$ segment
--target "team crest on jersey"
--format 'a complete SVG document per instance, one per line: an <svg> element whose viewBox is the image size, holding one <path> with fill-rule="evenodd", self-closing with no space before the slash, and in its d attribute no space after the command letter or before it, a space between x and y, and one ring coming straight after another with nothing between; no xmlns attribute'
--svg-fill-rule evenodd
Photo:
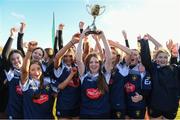
<svg viewBox="0 0 180 120"><path fill-rule="evenodd" d="M135 81L137 80L137 76L136 75L132 75L132 80Z"/></svg>
<svg viewBox="0 0 180 120"><path fill-rule="evenodd" d="M139 117L140 115L140 111L136 111L136 116Z"/></svg>
<svg viewBox="0 0 180 120"><path fill-rule="evenodd" d="M116 112L117 119L118 118L122 117L121 116L121 112Z"/></svg>
<svg viewBox="0 0 180 120"><path fill-rule="evenodd" d="M48 101L49 100L49 96L45 94L41 94L39 98L37 99L33 99L33 102L38 104L42 104Z"/></svg>
<svg viewBox="0 0 180 120"><path fill-rule="evenodd" d="M16 87L16 92L18 95L22 95L22 90L20 86L18 84Z"/></svg>
<svg viewBox="0 0 180 120"><path fill-rule="evenodd" d="M48 92L50 88L51 87L47 86L45 88Z"/></svg>

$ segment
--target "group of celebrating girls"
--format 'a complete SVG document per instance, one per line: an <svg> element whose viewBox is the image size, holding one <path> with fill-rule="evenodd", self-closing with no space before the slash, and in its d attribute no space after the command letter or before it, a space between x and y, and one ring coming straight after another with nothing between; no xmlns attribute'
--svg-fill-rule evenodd
<svg viewBox="0 0 180 120"><path fill-rule="evenodd" d="M26 24L22 22L18 32L17 43L17 49L12 49L11 47L14 40L14 36L17 31L14 27L10 31L10 36L4 46L0 59L0 100L1 118L18 119L53 119L55 115L58 119L85 119L89 118L102 119L144 119L146 115L152 118L156 118L161 119L165 118L170 119L174 119L176 116L179 103L180 85L180 73L179 58L180 50L177 44L170 40L165 44L167 48L163 48L161 44L150 35L146 34L141 39L141 35L137 37L137 49L130 49L126 31L122 31L126 44L121 43L106 39L103 31L99 31L98 34L86 34L90 31L89 27L83 30L84 23L80 21L79 26L80 32L73 35L71 40L66 43L68 44L63 45L63 34L64 25L60 23L56 34L54 48L40 48L37 41L30 41L25 48L23 38ZM95 48L91 48L89 38L91 35L95 43ZM155 45L155 50L151 51L150 52L149 41ZM104 46L100 45L100 41ZM53 114L54 108L55 110L55 114Z"/></svg>

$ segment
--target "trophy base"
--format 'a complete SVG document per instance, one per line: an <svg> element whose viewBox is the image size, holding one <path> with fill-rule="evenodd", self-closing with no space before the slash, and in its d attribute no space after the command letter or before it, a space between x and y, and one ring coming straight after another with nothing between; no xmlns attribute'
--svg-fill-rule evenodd
<svg viewBox="0 0 180 120"><path fill-rule="evenodd" d="M101 31L89 31L85 33L85 35L94 34L98 35L102 33Z"/></svg>

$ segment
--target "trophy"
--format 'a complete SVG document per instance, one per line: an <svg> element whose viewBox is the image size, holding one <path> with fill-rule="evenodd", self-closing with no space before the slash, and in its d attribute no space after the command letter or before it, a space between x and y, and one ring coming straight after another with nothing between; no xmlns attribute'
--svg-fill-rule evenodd
<svg viewBox="0 0 180 120"><path fill-rule="evenodd" d="M95 23L96 17L102 15L103 14L105 10L105 6L101 6L97 4L93 5L86 5L87 11L90 15L92 15L94 19L93 18L93 23L89 26L88 26L90 30L90 31L87 32L86 35L91 34L98 34L102 33L98 31L97 30ZM99 11L102 10L101 12Z"/></svg>

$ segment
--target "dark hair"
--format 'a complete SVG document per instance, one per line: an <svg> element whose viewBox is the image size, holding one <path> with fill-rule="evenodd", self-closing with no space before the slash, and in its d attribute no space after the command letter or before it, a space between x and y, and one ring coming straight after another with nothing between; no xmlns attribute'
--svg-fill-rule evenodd
<svg viewBox="0 0 180 120"><path fill-rule="evenodd" d="M44 52L43 48L39 47L35 48L32 52L32 54L35 50L40 49L42 52L43 53L42 58L44 57Z"/></svg>
<svg viewBox="0 0 180 120"><path fill-rule="evenodd" d="M16 49L12 50L11 51L9 54L8 59L9 67L14 67L12 65L11 58L14 53L15 53L19 54L23 59L23 55L21 51Z"/></svg>
<svg viewBox="0 0 180 120"><path fill-rule="evenodd" d="M35 64L39 65L42 71L42 75L40 77L40 84L39 89L40 87L40 93L36 94L33 95L34 100L35 99L39 99L40 95L41 95L41 91L44 87L44 86L43 82L44 84L44 79L42 78L44 78L42 66L40 62L38 61L32 61L30 62L29 71L31 66L31 65Z"/></svg>
<svg viewBox="0 0 180 120"><path fill-rule="evenodd" d="M89 54L86 58L85 63L85 64L87 68L88 72L90 70L89 67L90 59L93 57L97 58L99 61L100 67L98 73L99 71L99 74L97 82L97 87L101 92L103 94L106 92L104 91L108 91L108 87L106 82L105 81L105 77L102 72L101 70L102 64L102 60L101 62L100 56L94 53Z"/></svg>
<svg viewBox="0 0 180 120"><path fill-rule="evenodd" d="M54 52L52 48L45 48L44 50L47 54L49 58L53 58Z"/></svg>

